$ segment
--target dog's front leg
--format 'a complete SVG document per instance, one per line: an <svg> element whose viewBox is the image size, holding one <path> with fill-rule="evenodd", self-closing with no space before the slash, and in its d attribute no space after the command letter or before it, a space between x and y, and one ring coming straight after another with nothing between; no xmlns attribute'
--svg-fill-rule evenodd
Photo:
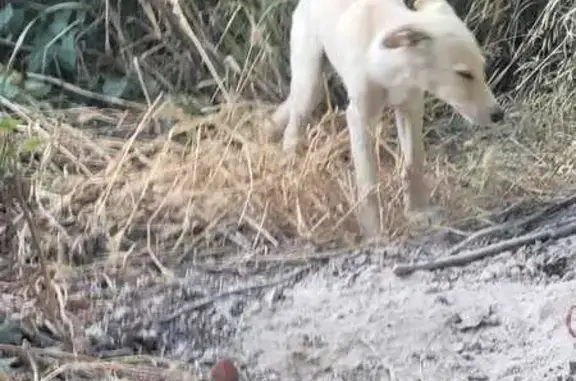
<svg viewBox="0 0 576 381"><path fill-rule="evenodd" d="M347 123L350 133L351 149L353 161L355 169L358 202L357 217L360 225L365 235L371 238L377 236L380 231L380 220L378 200L375 193L377 184L377 176L374 161L374 155L372 145L369 140L367 130L370 120L369 100L365 96L359 99L357 98L352 98L346 112Z"/></svg>
<svg viewBox="0 0 576 381"><path fill-rule="evenodd" d="M425 155L423 139L424 93L415 90L410 92L404 103L395 106L395 116L399 140L404 160L402 171L402 177L405 190L405 207L407 214L417 213L426 211L429 204L429 195L424 179L424 167Z"/></svg>

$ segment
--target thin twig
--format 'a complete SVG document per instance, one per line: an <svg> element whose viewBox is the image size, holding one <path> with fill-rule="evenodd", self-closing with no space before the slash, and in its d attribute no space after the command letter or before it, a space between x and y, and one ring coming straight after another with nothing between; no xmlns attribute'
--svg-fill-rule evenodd
<svg viewBox="0 0 576 381"><path fill-rule="evenodd" d="M44 312L51 318L53 323L59 326L59 333L65 338L69 340L68 344L72 343L71 339L67 337L57 318L54 304L56 300L55 290L53 288L47 259L41 247L36 225L32 217L32 213L27 203L23 188L22 181L18 169L16 169L14 174L15 188L14 196L22 209L24 218L29 228L32 248L35 251L39 261L43 277L44 291L45 295L41 296L39 301L44 307Z"/></svg>
<svg viewBox="0 0 576 381"><path fill-rule="evenodd" d="M223 80L216 69L212 61L209 57L205 49L197 35L195 34L187 20L178 0L169 0L162 2L157 0L154 2L160 5L167 6L170 13L176 19L171 21L176 21L176 25L181 32L190 39L201 58L204 64L205 64L225 99L227 103L232 103L232 100L231 96L227 90Z"/></svg>
<svg viewBox="0 0 576 381"><path fill-rule="evenodd" d="M512 239L506 240L475 250L463 253L459 255L440 258L440 259L427 262L412 264L400 265L396 265L393 270L394 274L400 276L408 275L415 271L422 270L432 270L457 266L462 266L487 257L496 255L508 250L511 250L541 240L547 240L563 238L576 233L576 222L565 225L557 229L547 228L538 232L532 232Z"/></svg>
<svg viewBox="0 0 576 381"><path fill-rule="evenodd" d="M29 363L32 370L33 375L33 379L34 381L38 381L40 380L39 371L39 367L34 355L33 355L29 349L30 349L30 343L25 339L24 341L23 339L22 347L26 355L26 357Z"/></svg>
<svg viewBox="0 0 576 381"><path fill-rule="evenodd" d="M200 299L187 304L178 309L174 312L160 319L160 323L167 323L185 314L213 303L218 299L229 296L278 285L286 282L302 274L311 268L308 266L297 270L279 279L261 284L246 286L223 292Z"/></svg>
<svg viewBox="0 0 576 381"><path fill-rule="evenodd" d="M62 88L63 89L81 96L117 106L136 109L142 111L146 111L147 107L139 103L130 101L115 97L83 89L77 86L57 78L31 72L27 72L27 76L30 78L41 82L45 82Z"/></svg>

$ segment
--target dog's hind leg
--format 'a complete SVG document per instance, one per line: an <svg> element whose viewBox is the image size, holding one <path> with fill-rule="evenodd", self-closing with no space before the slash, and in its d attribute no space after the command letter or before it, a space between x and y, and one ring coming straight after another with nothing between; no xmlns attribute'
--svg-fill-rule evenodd
<svg viewBox="0 0 576 381"><path fill-rule="evenodd" d="M277 135L283 131L283 150L288 153L294 153L301 138L303 125L308 119L320 101L322 90L322 71L323 49L321 44L307 18L306 9L298 8L294 11L290 39L290 66L291 72L290 91L287 99L278 108L272 117L275 127L274 133Z"/></svg>

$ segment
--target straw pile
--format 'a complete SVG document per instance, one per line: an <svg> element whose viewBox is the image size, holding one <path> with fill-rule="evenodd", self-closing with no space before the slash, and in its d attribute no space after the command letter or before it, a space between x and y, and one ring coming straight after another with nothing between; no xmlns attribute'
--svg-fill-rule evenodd
<svg viewBox="0 0 576 381"><path fill-rule="evenodd" d="M188 116L168 102L146 111L130 114L94 109L72 109L64 112L73 123L69 125L47 117L29 127L55 139L45 145L39 163L47 163L33 183L40 211L54 226L46 226L46 248L52 250L67 240L59 234L67 230L57 222L73 218L75 231L91 237L106 237L106 251L117 254L129 247L160 253L167 260L218 248L260 254L296 243L352 245L359 234L353 210L355 205L353 168L350 161L349 140L342 112L329 112L308 130L306 153L291 159L285 156L278 145L268 142L263 132L270 110L264 106L244 103L221 107L219 111L203 116ZM443 207L453 227L495 208L504 207L523 198L544 196L573 182L575 145L572 137L574 120L569 107L543 118L537 104L525 103L523 116L514 125L474 130L458 119L448 120L429 129L427 141L428 155L427 174L435 204ZM380 205L385 230L391 238L411 232L403 213L396 146L392 121L388 114L376 130L376 143L379 151ZM126 137L107 137L102 130L111 130ZM162 132L146 136L157 125ZM177 122L169 128L161 127L170 120ZM124 132L114 127L122 123Z"/></svg>
<svg viewBox="0 0 576 381"><path fill-rule="evenodd" d="M308 243L314 247L352 245L359 232L353 211L355 195L348 136L342 112L343 92L334 76L327 76L327 112L319 114L307 130L307 152L292 160L285 157L276 144L268 143L262 134L272 104L286 96L288 80L287 35L293 3L258 0L189 2L141 0L116 2L94 2L88 12L91 18L78 18L73 27L83 26L80 41L91 49L78 49L76 70L59 67L52 73L29 73L28 79L53 86L53 97L42 103L27 95L15 102L1 95L2 110L20 119L19 135L2 137L0 233L6 238L0 243L1 256L10 260L2 268L2 293L11 296L10 306L23 306L22 315L46 321L67 340L67 349L76 348L81 324L69 321L70 302L66 289L77 278L99 275L127 277L148 263L165 275L184 263L209 263L236 268L249 261L283 261L309 252L293 253L286 249ZM572 0L532 1L517 0L507 1L458 1L457 10L469 22L488 53L492 80L512 120L499 128L474 128L447 114L446 107L429 101L426 121L427 173L434 203L444 209L450 221L445 227L460 235L467 224L489 224L486 215L520 201L543 199L576 183L576 111L574 107L576 13ZM380 177L380 207L386 231L391 238L403 238L411 231L403 215L395 133L390 115L386 115L374 131ZM4 347L0 349L45 359L56 375L69 370L119 372L157 377L154 368L98 363L87 357L72 370L67 361L79 358ZM27 38L2 39L1 61L18 69L25 66L35 48ZM4 160L7 148L35 139L34 149L19 153L11 165ZM50 13L78 5L67 1L56 7L31 2L31 11ZM160 97L161 89L172 97Z"/></svg>

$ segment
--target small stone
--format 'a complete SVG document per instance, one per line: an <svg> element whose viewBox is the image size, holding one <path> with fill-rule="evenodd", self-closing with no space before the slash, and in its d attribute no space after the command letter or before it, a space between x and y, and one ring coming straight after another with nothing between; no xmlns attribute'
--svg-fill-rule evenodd
<svg viewBox="0 0 576 381"><path fill-rule="evenodd" d="M559 257L557 258L551 258L547 260L542 267L542 271L548 276L551 277L553 276L562 277L567 266L567 257Z"/></svg>
<svg viewBox="0 0 576 381"><path fill-rule="evenodd" d="M571 361L570 360L568 369L569 371L569 375L576 375L576 361Z"/></svg>
<svg viewBox="0 0 576 381"><path fill-rule="evenodd" d="M365 264L366 263L368 258L366 254L360 254L362 255L358 255L354 260L355 265L360 266Z"/></svg>
<svg viewBox="0 0 576 381"><path fill-rule="evenodd" d="M454 345L454 351L457 353L462 354L465 350L466 347L464 343L461 342Z"/></svg>
<svg viewBox="0 0 576 381"><path fill-rule="evenodd" d="M244 310L245 308L245 302L241 300L240 300L236 302L230 307L230 308L229 312L231 316L236 317L240 316Z"/></svg>
<svg viewBox="0 0 576 381"><path fill-rule="evenodd" d="M212 380L217 381L238 381L239 377L239 372L231 361L226 359L218 361L213 368L211 374Z"/></svg>
<svg viewBox="0 0 576 381"><path fill-rule="evenodd" d="M457 313L456 313L452 315L447 319L447 325L451 326L454 325L459 325L463 320L461 316Z"/></svg>
<svg viewBox="0 0 576 381"><path fill-rule="evenodd" d="M476 371L475 374L472 374L468 376L468 380L471 381L485 381L489 379L489 377L482 373L478 371Z"/></svg>
<svg viewBox="0 0 576 381"><path fill-rule="evenodd" d="M438 303L444 305L451 305L451 304L445 296L437 296L435 299L435 303Z"/></svg>

